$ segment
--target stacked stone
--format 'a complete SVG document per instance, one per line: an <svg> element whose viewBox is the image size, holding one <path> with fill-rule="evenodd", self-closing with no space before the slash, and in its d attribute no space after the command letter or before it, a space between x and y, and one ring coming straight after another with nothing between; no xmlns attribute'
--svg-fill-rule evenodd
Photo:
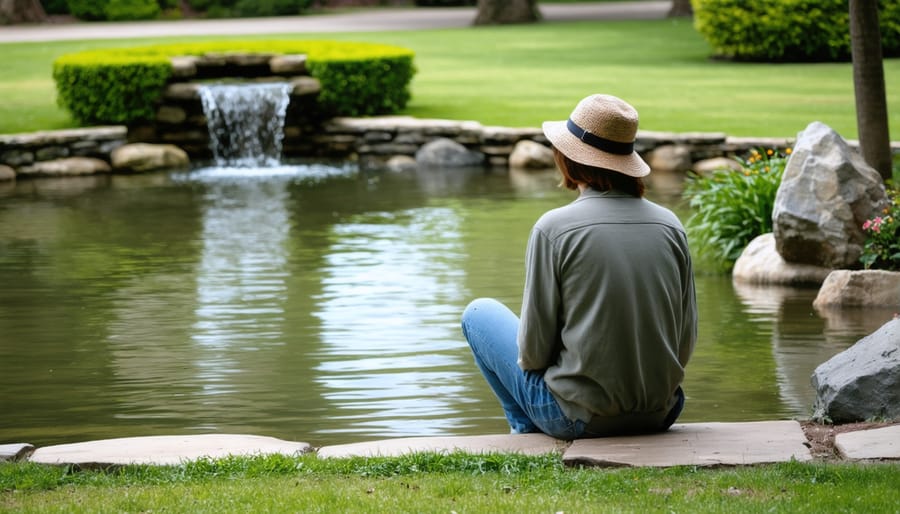
<svg viewBox="0 0 900 514"><path fill-rule="evenodd" d="M202 56L181 56L172 58L173 72L157 106L155 119L148 123L130 127L130 139L147 142L173 144L183 149L193 158L209 158L211 154L206 118L203 112L199 89L203 84L212 81L270 82L287 81L292 85L290 104L286 116L284 149L286 155L302 154L308 145L304 142L305 136L314 130L315 100L321 88L319 81L310 76L306 68L306 55L291 55L228 53L209 53Z"/></svg>
<svg viewBox="0 0 900 514"><path fill-rule="evenodd" d="M108 156L113 150L126 143L127 132L124 126L86 128L0 136L0 180L8 180L20 177L74 176L109 172Z"/></svg>

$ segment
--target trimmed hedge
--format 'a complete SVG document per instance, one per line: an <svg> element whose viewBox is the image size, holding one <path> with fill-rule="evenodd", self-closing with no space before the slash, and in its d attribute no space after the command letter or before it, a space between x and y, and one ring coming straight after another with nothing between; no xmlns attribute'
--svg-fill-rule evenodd
<svg viewBox="0 0 900 514"><path fill-rule="evenodd" d="M170 57L228 52L291 54L306 54L309 73L320 81L322 88L318 101L322 116L351 116L389 114L402 110L410 99L410 84L415 71L412 51L401 47L377 44L329 41L235 41L151 46L87 51L63 55L53 62L53 77L56 83L59 104L70 112L73 118L82 125L105 124L129 124L153 119L156 102L163 92L172 72Z"/></svg>
<svg viewBox="0 0 900 514"><path fill-rule="evenodd" d="M844 61L850 60L849 0L692 0L695 27L711 46L716 56L744 61L795 62ZM884 57L900 56L900 0L879 0L879 14Z"/></svg>

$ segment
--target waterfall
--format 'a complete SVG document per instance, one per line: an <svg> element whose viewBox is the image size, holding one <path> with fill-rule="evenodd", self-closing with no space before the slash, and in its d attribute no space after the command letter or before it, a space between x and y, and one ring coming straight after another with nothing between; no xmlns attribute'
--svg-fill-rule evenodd
<svg viewBox="0 0 900 514"><path fill-rule="evenodd" d="M258 84L216 84L200 86L199 92L207 122L211 148L217 167L272 167L280 164L285 116L290 97L291 86L287 83L262 83Z"/></svg>

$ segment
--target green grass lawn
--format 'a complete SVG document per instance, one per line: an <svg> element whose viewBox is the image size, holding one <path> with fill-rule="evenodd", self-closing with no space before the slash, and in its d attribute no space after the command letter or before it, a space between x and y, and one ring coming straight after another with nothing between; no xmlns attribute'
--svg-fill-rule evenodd
<svg viewBox="0 0 900 514"><path fill-rule="evenodd" d="M317 512L416 513L591 512L787 512L794 513L851 512L896 513L900 502L900 464L847 464L795 463L737 468L705 469L686 467L667 469L564 469L558 456L526 457L511 455L466 456L425 454L393 459L354 459L318 460L312 455L297 457L236 458L167 468L131 467L111 472L79 471L29 464L0 464L0 511L29 512Z"/></svg>
<svg viewBox="0 0 900 514"><path fill-rule="evenodd" d="M565 118L576 102L588 94L603 92L620 96L639 108L642 130L724 132L731 135L792 137L814 119L824 122L849 139L857 137L851 64L743 64L709 60L709 49L687 19L674 20L559 23L407 32L263 35L255 39L288 38L358 40L401 45L415 50L418 72L413 83L413 98L405 113L419 117L475 120L487 125L537 127L544 120ZM222 37L168 38L120 41L94 41L0 44L0 133L6 133L69 127L73 123L55 103L55 88L51 77L52 61L59 55L81 49L191 40L224 39ZM900 58L885 61L889 105L900 105L900 88L890 86L900 80ZM890 119L892 134L900 134L900 112L895 108Z"/></svg>

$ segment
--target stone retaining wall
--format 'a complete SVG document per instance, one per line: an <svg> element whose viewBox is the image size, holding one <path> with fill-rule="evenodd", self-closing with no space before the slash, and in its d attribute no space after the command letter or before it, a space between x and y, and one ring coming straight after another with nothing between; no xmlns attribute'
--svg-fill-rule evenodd
<svg viewBox="0 0 900 514"><path fill-rule="evenodd" d="M285 155L297 155L306 151L303 141L306 135L316 130L314 120L318 117L316 100L321 88L319 81L311 76L306 69L306 55L294 55L224 53L209 53L202 56L181 56L172 58L173 73L156 106L155 120L129 128L129 138L134 141L173 144L185 150L192 158L203 159L211 157L210 140L199 90L200 86L211 81L248 83L285 82L291 85L290 97L285 122Z"/></svg>
<svg viewBox="0 0 900 514"><path fill-rule="evenodd" d="M413 156L424 143L439 138L449 138L485 155L488 166L505 167L515 143L521 140L531 140L544 144L548 144L539 128L516 128L485 126L473 121L456 121L437 119L419 119L402 115L367 118L335 118L324 123L314 132L302 138L299 130L288 127L286 137L295 141L285 145L285 157L331 157L357 159L365 166L378 165L397 155ZM57 176L88 173L85 166L65 166L75 158L85 158L110 163L110 151L129 142L145 142L140 133L121 126L100 127L9 135L0 135L0 180L44 176ZM635 148L652 164L655 157L669 152L686 156L690 163L714 157L740 156L754 148L783 148L793 143L788 138L737 138L718 133L671 133L639 131ZM893 143L894 152L900 151L900 145Z"/></svg>
<svg viewBox="0 0 900 514"><path fill-rule="evenodd" d="M0 135L0 180L29 177L78 175L109 171L108 165L104 171L102 164L109 164L111 151L127 143L127 129L123 126L104 126L99 127L6 135Z"/></svg>

